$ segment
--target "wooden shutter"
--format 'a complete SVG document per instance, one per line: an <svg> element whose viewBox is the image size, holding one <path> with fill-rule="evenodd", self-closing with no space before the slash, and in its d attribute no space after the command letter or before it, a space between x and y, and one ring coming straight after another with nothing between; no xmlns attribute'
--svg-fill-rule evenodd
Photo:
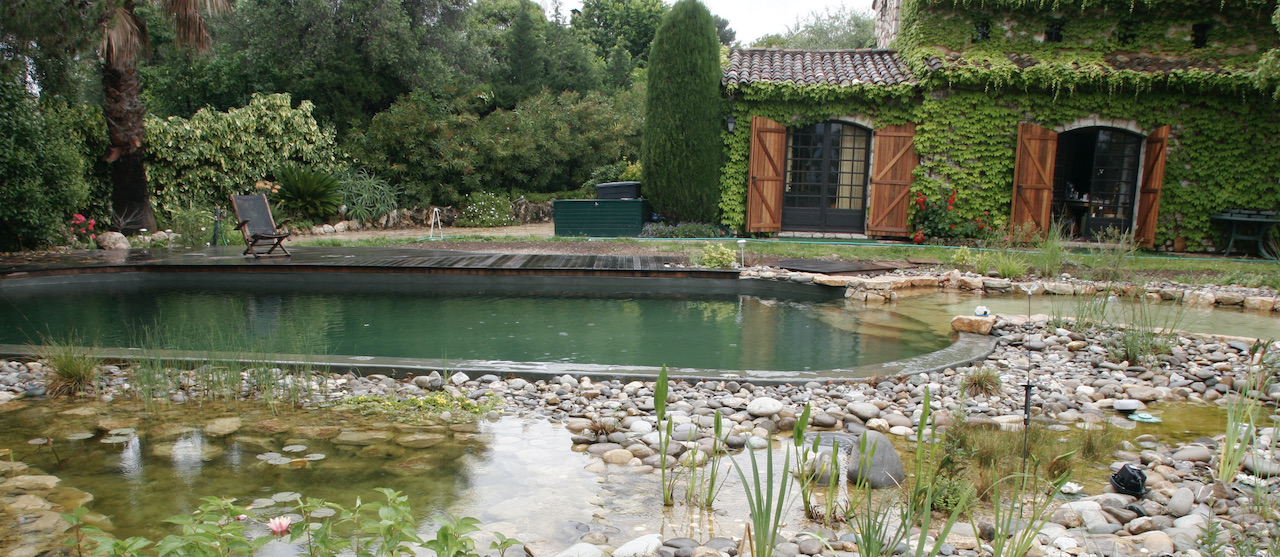
<svg viewBox="0 0 1280 557"><path fill-rule="evenodd" d="M1134 237L1143 247L1152 248L1154 244L1160 201L1166 155L1166 150L1170 128L1166 125L1154 130L1146 139L1142 176L1139 191L1137 229Z"/></svg>
<svg viewBox="0 0 1280 557"><path fill-rule="evenodd" d="M874 140L873 168L870 184L867 233L871 235L905 237L911 235L908 219L910 185L913 181L913 171L918 164L918 157L914 149L915 123L893 125L877 131Z"/></svg>
<svg viewBox="0 0 1280 557"><path fill-rule="evenodd" d="M749 176L746 225L746 232L780 232L783 196L785 185L786 139L786 128L781 124L767 118L756 116L751 120L751 143L749 159Z"/></svg>
<svg viewBox="0 0 1280 557"><path fill-rule="evenodd" d="M1015 226L1023 226L1027 223L1032 223L1037 231L1045 231L1049 228L1058 132L1029 123L1019 123L1014 175L1014 186L1011 216L1011 224Z"/></svg>

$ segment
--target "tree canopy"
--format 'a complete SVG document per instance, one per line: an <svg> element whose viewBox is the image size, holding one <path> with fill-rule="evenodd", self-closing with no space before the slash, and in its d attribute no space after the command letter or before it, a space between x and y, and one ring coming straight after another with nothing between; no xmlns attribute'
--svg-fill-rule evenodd
<svg viewBox="0 0 1280 557"><path fill-rule="evenodd" d="M858 11L848 6L842 6L837 8L810 12L807 16L800 18L783 33L762 36L753 43L753 47L827 50L868 48L875 45L874 20L870 14Z"/></svg>

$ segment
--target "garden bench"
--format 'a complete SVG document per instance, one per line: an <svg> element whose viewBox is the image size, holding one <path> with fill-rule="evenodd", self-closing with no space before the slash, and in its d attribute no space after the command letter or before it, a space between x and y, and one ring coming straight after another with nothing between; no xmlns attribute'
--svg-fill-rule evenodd
<svg viewBox="0 0 1280 557"><path fill-rule="evenodd" d="M1252 209L1232 209L1210 215L1211 220L1229 224L1228 242L1223 252L1225 256L1232 252L1237 241L1250 242L1255 242L1259 255L1269 259L1276 259L1275 255L1269 252L1266 245L1272 228L1280 221L1280 211Z"/></svg>

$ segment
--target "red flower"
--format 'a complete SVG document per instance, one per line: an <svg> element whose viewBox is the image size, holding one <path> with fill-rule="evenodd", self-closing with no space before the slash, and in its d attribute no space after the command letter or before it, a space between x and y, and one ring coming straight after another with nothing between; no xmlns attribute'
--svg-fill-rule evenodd
<svg viewBox="0 0 1280 557"><path fill-rule="evenodd" d="M985 225L983 223L979 222L978 226L979 230L983 230L985 229Z"/></svg>
<svg viewBox="0 0 1280 557"><path fill-rule="evenodd" d="M989 215L989 210L984 210L984 215Z"/></svg>
<svg viewBox="0 0 1280 557"><path fill-rule="evenodd" d="M955 229L955 225L953 224L951 225L950 226L951 229Z"/></svg>
<svg viewBox="0 0 1280 557"><path fill-rule="evenodd" d="M950 204L947 206L947 210L950 211L952 211L954 207Z"/></svg>
<svg viewBox="0 0 1280 557"><path fill-rule="evenodd" d="M913 236L913 240L918 244L923 244L925 237L923 231L918 229Z"/></svg>

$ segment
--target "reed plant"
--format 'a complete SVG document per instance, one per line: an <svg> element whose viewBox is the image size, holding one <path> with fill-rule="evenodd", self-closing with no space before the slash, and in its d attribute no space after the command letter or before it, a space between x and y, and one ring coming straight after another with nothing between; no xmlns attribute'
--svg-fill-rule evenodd
<svg viewBox="0 0 1280 557"><path fill-rule="evenodd" d="M1227 421L1224 438L1214 472L1215 479L1224 483L1232 482L1241 469L1243 461L1248 455L1254 439L1255 425L1259 419L1263 405L1261 400L1271 384L1273 371L1266 359L1267 350L1272 343L1268 342L1255 344L1252 357L1246 369L1246 387L1240 391L1230 395L1227 404Z"/></svg>
<svg viewBox="0 0 1280 557"><path fill-rule="evenodd" d="M688 496L692 504L708 509L713 508L715 501L724 485L724 480L722 466L726 451L721 413L717 410L714 415L712 447L704 465L699 468L696 459L689 459L688 465L693 467L685 472L692 478Z"/></svg>
<svg viewBox="0 0 1280 557"><path fill-rule="evenodd" d="M1089 251L1089 278L1096 281L1108 281L1131 280L1134 274L1136 256L1138 245L1132 232L1123 232L1114 228L1108 228L1099 235L1096 242L1091 244Z"/></svg>
<svg viewBox="0 0 1280 557"><path fill-rule="evenodd" d="M1030 474L1014 474L997 481L993 487L993 537L991 543L991 557L1023 557L1029 553L1040 531L1051 517L1050 511L1054 497L1069 480L1071 474L1065 474L1053 481L1047 481Z"/></svg>
<svg viewBox="0 0 1280 557"><path fill-rule="evenodd" d="M780 469L775 468L772 447L766 447L763 477L755 451L748 451L751 468L749 477L735 458L733 462L746 496L751 524L746 538L752 557L771 557L787 506L787 497L790 486L789 476L791 463L790 452L785 452L784 461Z"/></svg>
<svg viewBox="0 0 1280 557"><path fill-rule="evenodd" d="M93 349L75 340L60 341L52 338L44 338L41 345L32 349L49 369L49 377L46 382L47 387L51 396L68 395L93 390L99 374L99 367L102 363L101 359L95 355Z"/></svg>

